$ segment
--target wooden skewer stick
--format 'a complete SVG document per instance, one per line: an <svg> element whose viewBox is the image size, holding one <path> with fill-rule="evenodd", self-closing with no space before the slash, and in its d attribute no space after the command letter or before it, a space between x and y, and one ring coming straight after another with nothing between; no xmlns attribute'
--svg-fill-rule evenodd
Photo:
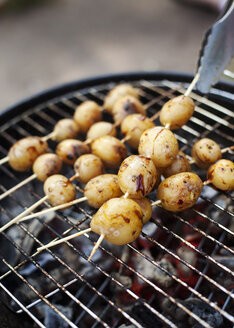
<svg viewBox="0 0 234 328"><path fill-rule="evenodd" d="M73 181L79 177L79 173L78 172L76 173L71 177L70 176L69 181L73 182L71 181Z"/></svg>
<svg viewBox="0 0 234 328"><path fill-rule="evenodd" d="M81 197L81 198L73 200L73 201L62 204L52 207L46 209L36 213L34 213L30 215L25 216L20 219L20 222L26 221L33 218L46 214L50 212L65 208L82 202L87 200L87 197Z"/></svg>
<svg viewBox="0 0 234 328"><path fill-rule="evenodd" d="M227 147L222 149L221 152L222 153L224 153L230 150L233 150L234 148L234 144L233 146Z"/></svg>
<svg viewBox="0 0 234 328"><path fill-rule="evenodd" d="M0 165L4 164L4 163L8 162L9 158L8 156L5 157L0 160Z"/></svg>
<svg viewBox="0 0 234 328"><path fill-rule="evenodd" d="M99 247L101 244L105 236L104 234L101 234L98 240L95 244L95 246L94 246L90 255L88 259L88 261L89 263L91 259L96 252Z"/></svg>
<svg viewBox="0 0 234 328"><path fill-rule="evenodd" d="M53 241L45 245L38 248L37 247L37 251L41 251L43 250L54 246L69 240L82 235L91 231L91 228L88 228L84 230L79 232L63 238L61 239L56 240L58 241Z"/></svg>
<svg viewBox="0 0 234 328"><path fill-rule="evenodd" d="M53 130L52 132L45 136L41 138L42 141L46 141L50 139L55 136L56 136L56 134Z"/></svg>
<svg viewBox="0 0 234 328"><path fill-rule="evenodd" d="M161 200L157 200L157 201L151 203L151 206L159 206L161 204Z"/></svg>
<svg viewBox="0 0 234 328"><path fill-rule="evenodd" d="M48 200L49 197L47 196L42 197L39 201L35 203L13 219L6 224L0 228L0 233L2 232L9 227L14 224L19 222L22 217L26 215L32 211L41 204L47 200Z"/></svg>
<svg viewBox="0 0 234 328"><path fill-rule="evenodd" d="M171 124L169 123L168 122L165 126L166 129L170 129Z"/></svg>
<svg viewBox="0 0 234 328"><path fill-rule="evenodd" d="M162 111L160 111L156 112L152 117L151 115L150 120L151 122L157 119L160 115L160 112Z"/></svg>
<svg viewBox="0 0 234 328"><path fill-rule="evenodd" d="M184 94L185 96L189 96L192 91L194 88L199 79L200 75L198 72L197 72L192 81L187 89Z"/></svg>
<svg viewBox="0 0 234 328"><path fill-rule="evenodd" d="M125 199L127 199L129 195L129 194L130 193L126 192L123 197Z"/></svg>
<svg viewBox="0 0 234 328"><path fill-rule="evenodd" d="M127 134L127 135L119 141L122 143L123 143L131 139L131 136Z"/></svg>
<svg viewBox="0 0 234 328"><path fill-rule="evenodd" d="M37 178L36 174L34 174L32 175L21 182L8 190L0 195L0 200L4 199L5 197L14 192L29 182Z"/></svg>

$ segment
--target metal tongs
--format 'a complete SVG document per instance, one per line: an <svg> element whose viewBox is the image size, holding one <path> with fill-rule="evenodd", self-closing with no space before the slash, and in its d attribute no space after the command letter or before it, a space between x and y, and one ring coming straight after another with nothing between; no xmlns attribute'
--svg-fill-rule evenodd
<svg viewBox="0 0 234 328"><path fill-rule="evenodd" d="M234 54L234 1L232 0L227 2L226 8L214 25L207 31L205 37L203 41L197 66L197 84L196 86L197 90L204 94L209 92L211 86L215 84L219 80L221 75L230 62Z"/></svg>

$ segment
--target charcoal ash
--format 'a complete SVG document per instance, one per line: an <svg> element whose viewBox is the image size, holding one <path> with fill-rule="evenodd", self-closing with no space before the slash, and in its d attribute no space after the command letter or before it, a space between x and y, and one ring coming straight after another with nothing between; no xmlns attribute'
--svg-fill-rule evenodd
<svg viewBox="0 0 234 328"><path fill-rule="evenodd" d="M162 271L159 267L157 267L154 273L154 278L155 280L159 285L167 288L172 286L174 282L173 278L169 276L166 272ZM173 265L171 263L167 258L162 258L158 263L158 264L171 274L175 276L177 276L177 272Z"/></svg>
<svg viewBox="0 0 234 328"><path fill-rule="evenodd" d="M197 258L195 251L186 246L181 246L181 247L177 249L177 253L181 259L185 260L188 263L195 267L196 266ZM181 262L180 261L177 265L178 270L183 277L187 277L191 276L193 272L192 269L191 269Z"/></svg>
<svg viewBox="0 0 234 328"><path fill-rule="evenodd" d="M131 277L118 272L114 272L112 275L113 278L118 281L126 288L130 289L132 286L132 279ZM115 282L113 280L110 285L110 290L114 293L121 293L123 290L124 289Z"/></svg>
<svg viewBox="0 0 234 328"><path fill-rule="evenodd" d="M189 298L184 301L176 299L190 311L197 315L200 318L206 322L213 328L223 327L223 319L220 313L204 302L197 298ZM192 317L187 314L175 304L171 303L169 299L164 299L161 306L164 311L179 323L181 328L185 328L189 327L194 328L202 328L203 326Z"/></svg>
<svg viewBox="0 0 234 328"><path fill-rule="evenodd" d="M214 221L226 227L229 227L231 223L230 215L222 210L222 213L212 206L208 206L207 209L207 215L211 217ZM230 210L228 211L233 211L233 207L229 204L231 204L231 199L228 198L224 195L217 195L219 196L213 198L212 200L218 205L225 209ZM214 235L219 235L222 231L222 229L215 225L216 224L211 223L209 226L209 232Z"/></svg>

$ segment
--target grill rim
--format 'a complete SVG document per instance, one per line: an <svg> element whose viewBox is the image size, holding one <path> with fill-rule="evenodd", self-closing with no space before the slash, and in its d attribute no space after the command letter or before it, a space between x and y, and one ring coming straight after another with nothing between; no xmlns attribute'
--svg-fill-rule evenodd
<svg viewBox="0 0 234 328"><path fill-rule="evenodd" d="M191 82L194 76L192 73L179 72L163 71L148 72L140 71L134 72L126 72L114 74L110 74L100 75L94 77L81 79L70 82L64 83L51 88L48 88L31 96L24 98L18 102L3 109L0 113L1 125L5 123L10 119L12 119L15 115L25 111L32 107L33 107L48 101L64 94L71 93L79 89L89 88L94 85L104 84L109 82L117 83L125 80L130 82L131 81L144 79L149 80L163 80L167 79L173 81L187 83ZM215 85L218 89L226 91L234 94L234 83L228 82L222 80Z"/></svg>
<svg viewBox="0 0 234 328"><path fill-rule="evenodd" d="M164 80L173 80L167 73L163 73L163 77L162 79L162 75L158 76L153 73L125 73L129 75L117 75L115 80L110 76L102 77L90 79L86 81L90 83L88 85L82 84L85 81L77 81L73 82L60 86L56 87L51 90L44 91L42 94L42 98L40 97L41 93L34 96L25 100L20 103L13 106L13 111L16 106L16 112L17 116L19 116L32 107L34 107L38 105L37 101L33 106L30 100L36 100L39 96L39 105L41 106L45 105L46 106L49 101L56 101L60 97L62 101L64 96L64 99L75 91L79 91L79 89L83 89L84 92L89 91L89 87L91 89L94 84L97 85L107 84L105 91L109 90L108 88L113 84L120 82L135 82L139 81L140 83L145 79L149 81L156 82ZM176 74L173 74L175 82L189 83L192 78L192 74L185 74L185 78L183 75L179 74L179 78L177 78ZM71 83L77 83L74 90L70 89ZM218 94L218 98L221 99L223 96L227 102L227 97ZM22 108L19 113L17 106L22 105ZM52 92L51 99L47 96L50 91ZM212 99L215 98L216 94L211 92ZM29 101L29 108L27 106L27 101ZM227 89L224 90L228 93ZM63 88L67 86L67 89ZM8 110L12 110L10 107ZM53 95L53 90L55 92ZM43 96L45 97L43 101ZM219 90L221 91L221 87Z"/></svg>

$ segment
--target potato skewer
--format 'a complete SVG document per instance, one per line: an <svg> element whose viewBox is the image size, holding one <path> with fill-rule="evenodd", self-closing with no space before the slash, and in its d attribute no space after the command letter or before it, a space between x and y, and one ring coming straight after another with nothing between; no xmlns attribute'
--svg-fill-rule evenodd
<svg viewBox="0 0 234 328"><path fill-rule="evenodd" d="M152 191L157 180L157 171L151 159L142 156L132 155L123 161L118 172L118 176L109 174L100 175L90 180L87 184L84 191L84 197L81 198L81 201L87 201L89 205L95 208L100 208L109 198L120 197L124 193L123 197L133 199L141 206L147 208L147 201L139 201L145 196ZM20 219L23 221L45 214L51 211L61 209L67 205L62 203L61 205L30 215Z"/></svg>
<svg viewBox="0 0 234 328"><path fill-rule="evenodd" d="M42 154L46 151L48 147L46 141L50 139L57 141L61 141L68 138L74 138L79 132L79 128L73 119L60 119L54 127L53 131L46 136L42 137L38 137L32 136L20 139L9 149L8 155L0 160L0 165L1 165L9 161L10 166L14 169L18 171L26 171L30 169L36 157Z"/></svg>
<svg viewBox="0 0 234 328"><path fill-rule="evenodd" d="M90 261L92 257L104 239L115 245L124 245L129 243L135 240L140 234L143 226L142 219L143 214L141 209L139 205L134 201L130 199L118 198L112 198L103 204L96 213L93 217L90 224L90 228L59 240L48 244L38 248L38 252L49 247L52 247L67 240L74 238L83 234L91 231L95 232L100 235L100 236L89 257L87 261Z"/></svg>
<svg viewBox="0 0 234 328"><path fill-rule="evenodd" d="M234 146L227 147L222 149L220 147L216 142L211 139L207 138L202 138L193 145L192 150L192 158L194 158L190 161L190 165L191 164L195 163L198 167L205 169L209 168L210 165L221 159L223 153L224 153L230 150L234 149Z"/></svg>
<svg viewBox="0 0 234 328"><path fill-rule="evenodd" d="M84 233L91 231L97 232L100 236L88 260L90 260L104 238L105 239L113 244L120 245L131 242L128 226L124 224L121 228L121 234L115 220L116 216L124 219L128 223L130 222L126 219L135 214L131 211L136 211L128 204L128 217L125 216L122 211L126 210L124 202L121 204L120 200L129 201L136 203L133 199L123 198L118 199L114 198L106 203L104 203L93 217L89 229L84 230ZM172 196L172 200L168 195L163 197L158 201L151 204L151 207L158 204L159 201L164 208L175 211L179 211L191 207L197 200L201 192L203 184L199 177L193 173L183 173L170 178L166 179L161 183L161 188L166 189L169 183L171 184L169 192ZM81 232L69 236L61 239L54 242L53 241L39 248L38 251L41 251L47 248L52 247L66 241L81 235ZM143 221L143 214L141 209L141 228L138 227L137 236L133 240L137 238L141 232ZM178 181L180 184L182 179L184 183L178 193ZM193 199L191 199L189 194L191 191L191 186L193 190ZM180 192L185 188L186 192L183 197ZM124 234L125 238L121 237L125 228ZM160 193L160 185L159 187L158 193ZM112 236L108 238L107 234ZM139 205L138 212L141 208ZM170 204L166 203L170 200ZM105 211L107 207L109 211ZM138 221L136 225L140 225ZM180 198L178 201L178 194ZM182 202L182 197L183 199L184 205ZM167 182L163 184L165 180ZM174 200L175 197L176 203Z"/></svg>
<svg viewBox="0 0 234 328"><path fill-rule="evenodd" d="M194 77L188 88L185 92L184 95L177 96L171 99L164 104L162 108L158 114L161 124L167 128L171 130L175 130L178 129L187 123L187 122L193 114L194 112L195 106L193 101L191 97L188 97L195 86L199 78L199 73L197 73Z"/></svg>
<svg viewBox="0 0 234 328"><path fill-rule="evenodd" d="M56 206L62 204L67 203L75 199L76 191L75 187L65 176L58 174L54 175L53 175L46 179L44 183L44 188L45 196L26 210L0 228L0 232L4 231L7 228L13 224L16 223L26 215L41 204L47 200L49 200L51 204L51 205ZM65 206L68 207L68 205Z"/></svg>
<svg viewBox="0 0 234 328"><path fill-rule="evenodd" d="M30 137L23 138L17 141L10 149L8 153L8 156L0 160L0 165L4 163L9 162L10 166L15 170L21 172L30 170L35 159L40 155L46 152L48 148L46 141L43 141L42 138L34 136L30 136Z"/></svg>
<svg viewBox="0 0 234 328"><path fill-rule="evenodd" d="M151 206L160 205L167 210L175 212L179 212L188 209L194 205L202 192L203 185L207 185L207 181L203 183L199 177L196 174L189 172L177 174L166 179L159 185L158 192L158 200L152 203ZM211 166L207 176L212 176L213 182L217 187L217 182L225 185L224 180L229 182L229 190L234 188L234 166L233 162L225 160L221 160L217 168L217 164ZM97 213L101 214L99 220L96 222L97 226L91 220L91 228L84 231L84 233L92 230L100 235L99 239L90 256L89 261L104 238L107 240L105 231L105 225L103 226L104 221L106 225L106 221L108 217L103 209L106 203L105 203ZM42 250L59 244L66 240L69 240L81 235L81 231L77 234L75 234L51 243L39 248L38 250ZM225 168L224 172L219 176L219 166ZM116 243L111 238L109 241L117 245L120 243ZM230 175L232 175L230 180ZM128 200L130 199L122 198Z"/></svg>
<svg viewBox="0 0 234 328"><path fill-rule="evenodd" d="M71 181L64 176L60 175L55 175L50 177L45 181L44 186L44 191L46 195L29 209L23 212L0 229L0 233L3 231L11 225L15 223L25 221L38 216L57 210L61 209L65 209L73 205L81 202L88 201L88 204L93 207L98 209L101 206L108 200L115 197L119 197L123 194L118 185L118 177L113 174L104 174L90 180L86 185L84 193L84 197L75 200L75 188ZM48 199L53 207L44 210L27 216L26 215Z"/></svg>
<svg viewBox="0 0 234 328"><path fill-rule="evenodd" d="M222 159L210 166L210 167L207 173L207 180L203 182L201 180L195 173L189 172L185 172L174 175L167 178L160 184L157 191L157 195L159 199L151 205L160 205L167 210L175 212L184 210L193 206L196 202L202 190L203 186L210 184L219 189L225 191L230 191L234 189L234 164L231 160Z"/></svg>
<svg viewBox="0 0 234 328"><path fill-rule="evenodd" d="M4 199L5 197L14 192L29 182L35 180L33 179L38 179L38 180L43 182L50 176L59 173L62 167L62 160L55 154L50 153L46 153L41 155L37 157L33 164L33 167L32 167L34 174L22 181L2 194L0 196L0 200Z"/></svg>

